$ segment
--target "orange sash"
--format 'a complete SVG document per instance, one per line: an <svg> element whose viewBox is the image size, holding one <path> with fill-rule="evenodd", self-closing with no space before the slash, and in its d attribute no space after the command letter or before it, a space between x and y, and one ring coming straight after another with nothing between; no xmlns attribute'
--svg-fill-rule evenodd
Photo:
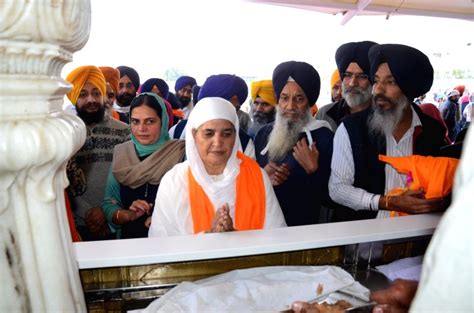
<svg viewBox="0 0 474 313"><path fill-rule="evenodd" d="M183 119L184 117L184 112L182 110L178 109L173 109L172 111L173 115L180 119Z"/></svg>
<svg viewBox="0 0 474 313"><path fill-rule="evenodd" d="M262 229L264 225L266 204L265 190L262 173L259 166L256 161L244 155L242 152L238 151L236 156L241 160L240 171L237 177L234 228L237 230L245 230ZM189 199L194 227L194 233L210 230L215 211L215 208L202 188L193 176L190 167L188 170L189 194Z"/></svg>
<svg viewBox="0 0 474 313"><path fill-rule="evenodd" d="M73 242L78 242L82 241L82 240L79 233L76 228L74 219L71 206L70 201L68 194L64 191L65 200L65 204L68 222L72 239Z"/></svg>

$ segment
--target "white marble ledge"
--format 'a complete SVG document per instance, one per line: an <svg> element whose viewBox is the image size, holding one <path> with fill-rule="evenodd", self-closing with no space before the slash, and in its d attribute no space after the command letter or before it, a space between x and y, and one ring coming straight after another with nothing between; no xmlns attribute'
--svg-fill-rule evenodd
<svg viewBox="0 0 474 313"><path fill-rule="evenodd" d="M385 240L429 235L433 233L441 216L437 214L428 214L386 219L379 219L292 227L268 230L222 233L160 238L151 238L74 243L76 258L80 269L113 267L189 261L264 254L337 246L356 243Z"/></svg>

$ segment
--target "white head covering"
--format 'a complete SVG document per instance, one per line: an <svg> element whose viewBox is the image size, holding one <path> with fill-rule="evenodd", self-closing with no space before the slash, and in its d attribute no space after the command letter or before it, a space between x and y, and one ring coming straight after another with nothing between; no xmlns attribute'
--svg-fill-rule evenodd
<svg viewBox="0 0 474 313"><path fill-rule="evenodd" d="M240 146L240 143L238 135L239 131L239 125L238 118L235 107L228 101L217 97L209 97L201 100L197 103L190 115L186 127L186 154L193 176L203 189L216 209L227 203L233 207L235 200L235 187L236 179L240 171L240 162L237 157L237 152ZM230 121L235 126L236 138L233 149L222 175L212 176L208 174L200 157L196 145L192 131L208 121L217 119L222 119Z"/></svg>

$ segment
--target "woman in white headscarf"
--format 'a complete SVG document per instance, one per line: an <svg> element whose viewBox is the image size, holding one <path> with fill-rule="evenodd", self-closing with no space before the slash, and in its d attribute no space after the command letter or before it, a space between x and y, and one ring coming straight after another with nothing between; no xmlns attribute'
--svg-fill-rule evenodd
<svg viewBox="0 0 474 313"><path fill-rule="evenodd" d="M186 149L187 161L174 166L163 178L156 198L149 237L159 237L200 233L284 227L286 224L268 176L255 161L242 153L236 135L239 130L238 118L235 109L231 103L221 98L210 97L199 101L189 117L186 138Z"/></svg>

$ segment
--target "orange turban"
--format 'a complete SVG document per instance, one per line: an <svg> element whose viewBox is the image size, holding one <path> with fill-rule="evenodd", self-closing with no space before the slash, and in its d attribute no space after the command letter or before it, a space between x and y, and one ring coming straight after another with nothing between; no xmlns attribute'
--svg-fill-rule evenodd
<svg viewBox="0 0 474 313"><path fill-rule="evenodd" d="M331 89L335 86L337 82L341 80L340 77L340 75L338 69L336 69L333 73L331 77L330 83L331 85L330 84Z"/></svg>
<svg viewBox="0 0 474 313"><path fill-rule="evenodd" d="M277 103L277 102L274 90L272 84L272 80L262 80L260 81L253 81L251 84L251 95L252 101L256 100L257 96L261 98L266 102L273 106Z"/></svg>
<svg viewBox="0 0 474 313"><path fill-rule="evenodd" d="M107 83L109 83L113 90L116 96L118 93L120 77L120 73L118 69L112 67L102 66L104 67L99 67L99 68L103 74Z"/></svg>
<svg viewBox="0 0 474 313"><path fill-rule="evenodd" d="M100 70L100 69L95 66L82 66L73 70L65 79L72 84L74 88L66 95L74 106L75 105L82 89L86 82L88 81L98 88L103 95L107 94L106 93L106 82L104 76Z"/></svg>

